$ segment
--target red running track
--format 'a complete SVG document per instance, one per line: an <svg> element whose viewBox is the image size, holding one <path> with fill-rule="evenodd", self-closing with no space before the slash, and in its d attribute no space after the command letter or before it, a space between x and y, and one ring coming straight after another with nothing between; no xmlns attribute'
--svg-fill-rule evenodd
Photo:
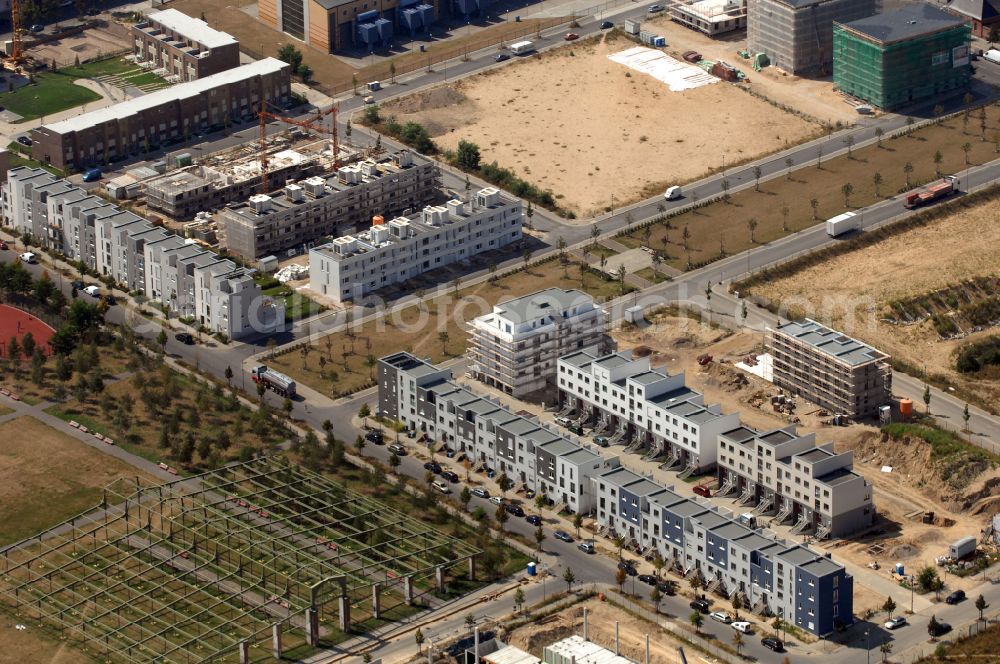
<svg viewBox="0 0 1000 664"><path fill-rule="evenodd" d="M7 305L0 304L0 355L6 356L6 348L12 338L17 337L19 344L26 333L31 332L35 341L48 354L52 354L48 344L55 331L54 329L36 317L23 310Z"/></svg>

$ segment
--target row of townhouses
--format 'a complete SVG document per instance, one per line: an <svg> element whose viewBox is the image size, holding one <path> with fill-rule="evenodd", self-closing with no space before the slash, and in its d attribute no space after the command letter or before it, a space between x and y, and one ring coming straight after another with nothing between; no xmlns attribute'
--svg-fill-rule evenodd
<svg viewBox="0 0 1000 664"><path fill-rule="evenodd" d="M527 487L547 496L554 508L595 515L601 534L624 536L633 548L649 559L657 554L686 577L699 575L711 591L739 598L757 613L777 615L812 634L824 635L852 622L853 580L840 564L806 547L789 543L764 530L743 525L737 517L700 499L683 498L672 490L622 468L618 456L604 457L593 449L570 440L532 418L518 416L491 399L480 396L453 380L451 372L434 366L404 351L380 359L378 373L379 413L468 455L475 463L507 474L515 483L515 492Z"/></svg>
<svg viewBox="0 0 1000 664"><path fill-rule="evenodd" d="M263 296L249 271L134 214L118 207L38 168L19 167L9 171L7 181L2 187L3 222L19 233L29 233L43 246L73 261L79 261L98 273L112 278L125 290L143 293L146 297L167 307L176 316L192 319L212 332L235 338L282 329L284 322L284 305Z"/></svg>
<svg viewBox="0 0 1000 664"><path fill-rule="evenodd" d="M498 188L488 187L477 192L471 201L452 199L441 205L427 206L418 214L393 218L386 223L379 217L371 228L354 235L346 235L310 250L309 258L311 288L339 302L359 299L376 290L405 282L425 272L468 259L483 252L494 251L519 241L522 236L522 213L520 200L502 195Z"/></svg>

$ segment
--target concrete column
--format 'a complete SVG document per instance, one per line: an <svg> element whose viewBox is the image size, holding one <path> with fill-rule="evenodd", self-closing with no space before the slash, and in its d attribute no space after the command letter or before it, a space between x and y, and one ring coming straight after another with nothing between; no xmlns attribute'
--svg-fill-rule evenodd
<svg viewBox="0 0 1000 664"><path fill-rule="evenodd" d="M308 607L305 612L305 621L306 643L311 646L316 647L319 641L318 624L318 610L314 607Z"/></svg>
<svg viewBox="0 0 1000 664"><path fill-rule="evenodd" d="M250 664L250 655L249 648L250 646L249 641L245 640L240 641L238 646L239 654L239 664Z"/></svg>
<svg viewBox="0 0 1000 664"><path fill-rule="evenodd" d="M615 652L616 656L620 656L620 649L619 626L619 621L615 621Z"/></svg>
<svg viewBox="0 0 1000 664"><path fill-rule="evenodd" d="M588 618L588 611L587 607L583 607L583 638L585 641L589 641Z"/></svg>
<svg viewBox="0 0 1000 664"><path fill-rule="evenodd" d="M650 664L650 643L649 636L648 632L645 636L645 664Z"/></svg>
<svg viewBox="0 0 1000 664"><path fill-rule="evenodd" d="M407 576L403 578L403 590L404 600L407 605L412 605L414 600L413 585L413 576Z"/></svg>
<svg viewBox="0 0 1000 664"><path fill-rule="evenodd" d="M435 571L436 573L436 583L438 593L445 593L445 589L444 566L437 566Z"/></svg>
<svg viewBox="0 0 1000 664"><path fill-rule="evenodd" d="M475 556L470 556L468 560L468 576L470 581L474 581L476 574L476 561Z"/></svg>
<svg viewBox="0 0 1000 664"><path fill-rule="evenodd" d="M339 599L339 612L340 630L346 634L350 632L350 601L348 595L342 595Z"/></svg>
<svg viewBox="0 0 1000 664"><path fill-rule="evenodd" d="M479 628L475 626L474 631L474 664L479 664L480 660L479 653Z"/></svg>
<svg viewBox="0 0 1000 664"><path fill-rule="evenodd" d="M372 587L372 614L373 618L378 619L380 618L381 610L380 600L381 584L375 583Z"/></svg>
<svg viewBox="0 0 1000 664"><path fill-rule="evenodd" d="M282 623L274 623L272 627L272 649L274 658L280 660L282 657L283 652L282 643Z"/></svg>

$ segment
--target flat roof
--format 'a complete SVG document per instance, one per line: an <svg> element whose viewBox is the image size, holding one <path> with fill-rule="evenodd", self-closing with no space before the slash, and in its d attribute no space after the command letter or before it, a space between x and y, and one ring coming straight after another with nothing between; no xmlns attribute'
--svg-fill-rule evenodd
<svg viewBox="0 0 1000 664"><path fill-rule="evenodd" d="M556 314L578 305L587 304L594 306L593 298L584 292L574 289L568 290L560 288L548 288L534 293L500 303L494 309L494 313L513 324L518 324Z"/></svg>
<svg viewBox="0 0 1000 664"><path fill-rule="evenodd" d="M192 41L210 49L238 43L236 39L230 34L213 29L204 21L191 17L186 14L172 8L148 14L148 18L181 35Z"/></svg>
<svg viewBox="0 0 1000 664"><path fill-rule="evenodd" d="M792 337L841 362L855 366L882 359L887 359L887 355L870 346L809 319L803 321L791 321L775 328L777 332Z"/></svg>
<svg viewBox="0 0 1000 664"><path fill-rule="evenodd" d="M541 660L528 653L513 646L506 646L490 654L483 656L482 659L490 664L539 664Z"/></svg>
<svg viewBox="0 0 1000 664"><path fill-rule="evenodd" d="M757 436L758 432L751 428L744 426L740 426L719 435L728 441L741 444L753 441Z"/></svg>
<svg viewBox="0 0 1000 664"><path fill-rule="evenodd" d="M836 486L851 481L861 476L852 470L847 468L839 468L824 475L814 478L818 482L831 486Z"/></svg>
<svg viewBox="0 0 1000 664"><path fill-rule="evenodd" d="M597 359L597 355L587 350L581 350L559 358L559 361L563 362L570 366L577 368L582 368Z"/></svg>
<svg viewBox="0 0 1000 664"><path fill-rule="evenodd" d="M795 455L795 459L804 461L810 463L814 463L828 458L834 455L830 452L820 448L817 448Z"/></svg>
<svg viewBox="0 0 1000 664"><path fill-rule="evenodd" d="M647 478L642 478L620 488L636 496L647 496L659 492L663 487Z"/></svg>
<svg viewBox="0 0 1000 664"><path fill-rule="evenodd" d="M37 130L47 130L57 134L65 134L86 129L113 120L118 120L162 105L178 99L203 95L216 88L262 75L272 74L288 67L287 63L270 57L203 78L162 89L99 109L77 115L61 121L41 126Z"/></svg>
<svg viewBox="0 0 1000 664"><path fill-rule="evenodd" d="M896 10L840 24L845 28L882 44L906 40L964 25L965 20L936 7L921 2L904 6Z"/></svg>
<svg viewBox="0 0 1000 664"><path fill-rule="evenodd" d="M649 385L662 380L668 377L660 372L652 370L643 373L628 377L628 379L642 385Z"/></svg>
<svg viewBox="0 0 1000 664"><path fill-rule="evenodd" d="M564 461L576 464L588 463L597 460L602 460L601 456L586 448L578 447L577 449L560 455L560 456Z"/></svg>
<svg viewBox="0 0 1000 664"><path fill-rule="evenodd" d="M780 444L794 439L797 437L789 432L782 429L777 429L758 436L761 441L774 445Z"/></svg>
<svg viewBox="0 0 1000 664"><path fill-rule="evenodd" d="M634 664L630 660L596 644L585 640L577 635L572 635L545 648L545 652L554 654L561 661L574 661L578 664Z"/></svg>
<svg viewBox="0 0 1000 664"><path fill-rule="evenodd" d="M632 358L627 353L615 353L600 357L593 362L594 366L599 366L610 370L625 366L633 362Z"/></svg>

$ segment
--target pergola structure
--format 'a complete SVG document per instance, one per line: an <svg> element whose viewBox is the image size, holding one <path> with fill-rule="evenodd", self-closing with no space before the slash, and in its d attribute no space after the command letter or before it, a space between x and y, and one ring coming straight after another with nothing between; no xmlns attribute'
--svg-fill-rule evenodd
<svg viewBox="0 0 1000 664"><path fill-rule="evenodd" d="M398 593L406 604L412 604L416 587L444 589L446 570L466 560L471 578L478 550L406 515L278 458L266 458L231 466L166 485L149 487L122 481L107 487L101 507L5 549L0 560L0 596L18 611L51 624L68 636L83 640L85 649L109 661L180 663L230 660L238 650L240 662L251 662L250 645L271 636L273 657L281 657L285 628L302 635L306 644L317 646L323 631L319 618L335 600L341 632L351 631L350 608L369 601L371 617L382 618L383 593Z"/></svg>

